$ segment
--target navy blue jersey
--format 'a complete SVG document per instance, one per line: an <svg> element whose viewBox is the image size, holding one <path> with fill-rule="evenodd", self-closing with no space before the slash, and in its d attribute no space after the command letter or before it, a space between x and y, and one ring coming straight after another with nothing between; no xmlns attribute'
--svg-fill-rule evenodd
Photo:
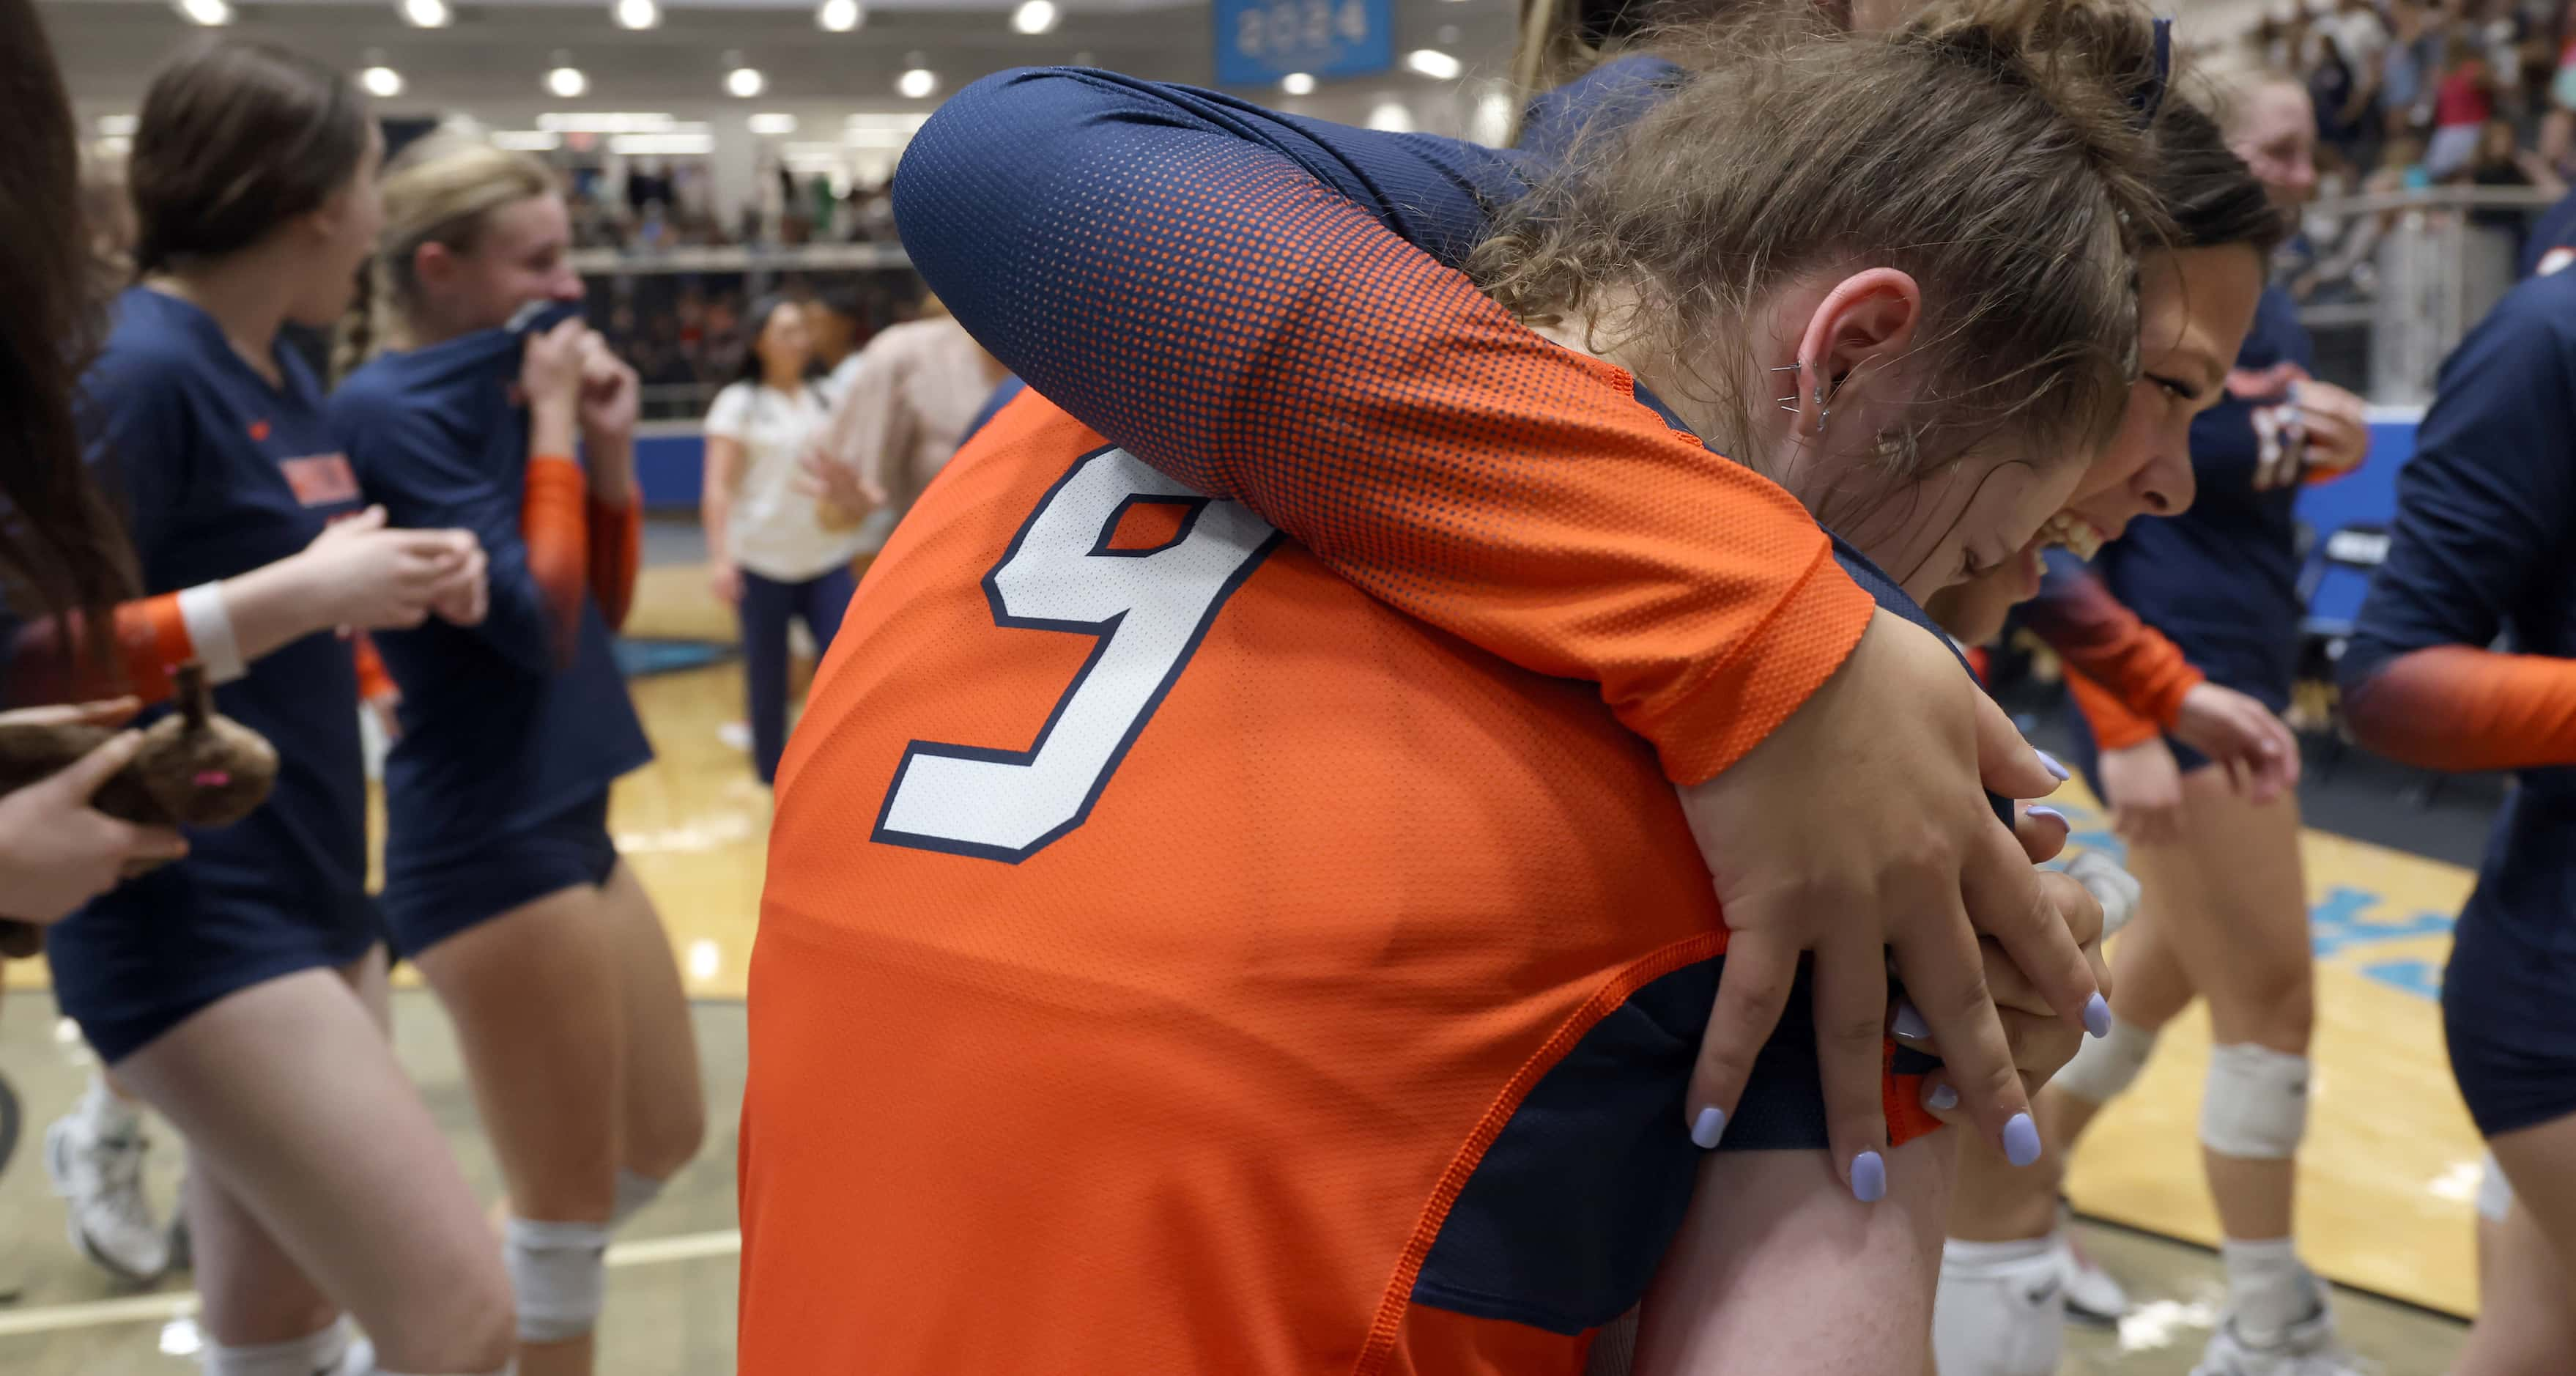
<svg viewBox="0 0 2576 1376"><path fill-rule="evenodd" d="M2287 293L2275 287L2264 292L2223 400L2194 419L2189 435L2198 496L2180 516L2140 518L2099 556L2097 566L2114 597L2182 646L2190 660L2217 681L2281 705L2294 672L2300 615L2294 484L2258 491L2253 484L2261 447L2257 411L2287 404L2287 391L2263 375L2285 363L2304 374L2314 366L2313 345Z"/></svg>
<svg viewBox="0 0 2576 1376"><path fill-rule="evenodd" d="M2498 819L2470 910L2493 918L2529 942L2576 955L2576 769L2569 766L2567 693L2542 693L2539 713L2492 711L2510 701L2459 694L2478 687L2535 667L2492 656L2422 665L2436 673L2398 674L2391 667L2415 652L2453 646L2485 651L2501 635L2516 655L2576 659L2576 272L2529 279L2510 293L2445 362L2412 458L2398 476L2398 511L2387 559L2373 579L2339 670L2361 739L2403 735L2423 763L2522 762L2520 784Z"/></svg>
<svg viewBox="0 0 2576 1376"><path fill-rule="evenodd" d="M1640 53L1605 62L1579 78L1533 99L1527 108L1516 146L1548 166L1560 163L1588 133L1613 131L1641 117L1681 84L1687 73L1677 63Z"/></svg>
<svg viewBox="0 0 2576 1376"><path fill-rule="evenodd" d="M288 347L273 351L283 385L272 385L236 354L215 320L194 304L140 287L121 294L107 346L82 382L92 462L123 507L147 593L170 592L249 572L303 551L333 518L359 509L359 486L326 418L321 390L304 360ZM280 774L268 803L235 827L189 832L189 858L96 899L55 938L57 966L84 966L92 927L186 923L194 937L220 944L226 931L257 932L282 920L342 931L375 922L366 891L366 805L352 645L325 630L283 645L250 664L246 677L213 690L217 709L271 740L280 756Z"/></svg>
<svg viewBox="0 0 2576 1376"><path fill-rule="evenodd" d="M988 423L1004 407L1026 390L1026 384L1016 376L1006 376L994 389L958 437L961 447Z"/></svg>
<svg viewBox="0 0 2576 1376"><path fill-rule="evenodd" d="M584 597L567 668L558 666L544 591L531 571L521 518L530 439L529 412L517 390L526 331L551 326L571 312L557 307L511 328L480 331L429 347L379 356L346 379L329 408L368 498L385 506L394 525L472 530L489 559L490 614L471 629L434 619L413 630L376 633L374 639L401 692L401 735L386 763L388 881L397 882L405 869L467 858L490 842L545 822L599 793L614 779L649 761L652 754L616 663L610 633L594 599Z"/></svg>
<svg viewBox="0 0 2576 1376"><path fill-rule="evenodd" d="M2547 265L2554 271L2570 262L2570 254L2576 254L2576 190L2542 213L2533 226L2525 244L2520 269L2523 276L2532 276Z"/></svg>

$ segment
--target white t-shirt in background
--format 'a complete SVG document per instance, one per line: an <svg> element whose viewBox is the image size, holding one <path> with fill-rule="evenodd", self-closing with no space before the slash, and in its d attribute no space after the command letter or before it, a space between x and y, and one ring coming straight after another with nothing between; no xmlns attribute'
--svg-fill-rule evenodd
<svg viewBox="0 0 2576 1376"><path fill-rule="evenodd" d="M815 499L795 491L800 458L827 417L822 399L812 387L802 387L792 395L758 383L736 381L718 394L703 425L706 437L734 439L743 446L744 459L729 523L729 546L736 563L745 570L778 582L804 582L853 559L859 550L860 532L855 529L831 530L823 526Z"/></svg>

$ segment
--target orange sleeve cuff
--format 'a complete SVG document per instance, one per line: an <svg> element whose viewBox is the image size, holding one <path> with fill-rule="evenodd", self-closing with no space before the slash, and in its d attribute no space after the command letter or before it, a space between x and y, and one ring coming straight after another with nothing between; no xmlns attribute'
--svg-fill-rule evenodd
<svg viewBox="0 0 2576 1376"><path fill-rule="evenodd" d="M622 629L630 613L640 565L643 505L639 495L620 509L593 501L586 504L589 533L589 587L611 629Z"/></svg>
<svg viewBox="0 0 2576 1376"><path fill-rule="evenodd" d="M2387 662L2345 700L2345 718L2354 736L2373 751L2417 767L2460 771L2576 765L2576 661L2533 655L2504 654L2464 645L2441 645L2410 652Z"/></svg>
<svg viewBox="0 0 2576 1376"><path fill-rule="evenodd" d="M527 469L521 523L530 573L546 605L552 647L557 664L568 664L573 656L589 564L586 475L575 461L564 456L532 456Z"/></svg>
<svg viewBox="0 0 2576 1376"><path fill-rule="evenodd" d="M131 694L150 704L173 695L172 670L196 657L176 592L119 604L114 613L115 654L112 659L95 656L81 644L81 617L77 614L31 622L20 630L11 663L7 699L21 705L80 702Z"/></svg>
<svg viewBox="0 0 2576 1376"><path fill-rule="evenodd" d="M2066 684L2070 695L2090 726L2098 747L2105 751L2121 749L2140 744L2160 734L2161 728L2157 720L2139 713L2120 697L2070 666L2066 674Z"/></svg>
<svg viewBox="0 0 2576 1376"><path fill-rule="evenodd" d="M360 699L367 702L381 702L398 698L399 690L370 637L362 631L353 637L353 649Z"/></svg>
<svg viewBox="0 0 2576 1376"><path fill-rule="evenodd" d="M1835 561L1830 544L1819 531L1814 560L1801 580L1730 657L1662 703L1651 703L1621 715L1627 726L1657 744L1668 779L1681 786L1697 785L1730 767L1800 708L1841 666L1873 619L1877 604Z"/></svg>

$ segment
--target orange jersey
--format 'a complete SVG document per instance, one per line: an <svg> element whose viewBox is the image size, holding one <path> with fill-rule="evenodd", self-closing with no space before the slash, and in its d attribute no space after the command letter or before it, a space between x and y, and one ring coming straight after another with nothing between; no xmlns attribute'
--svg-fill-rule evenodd
<svg viewBox="0 0 2576 1376"><path fill-rule="evenodd" d="M1621 726L1592 684L1526 672L1371 598L1237 504L1207 500L1144 466L1031 393L1008 407L933 484L865 578L784 758L750 999L752 1070L741 1128L743 1373L1578 1373L1594 1332L1636 1304L1687 1208L1700 1154L1684 1134L1683 1097L1727 940L1704 866L1653 748ZM1727 1149L1823 1146L1804 997L1794 1003L1727 1133ZM1925 1126L1900 1077L1887 1092L1898 1141Z"/></svg>

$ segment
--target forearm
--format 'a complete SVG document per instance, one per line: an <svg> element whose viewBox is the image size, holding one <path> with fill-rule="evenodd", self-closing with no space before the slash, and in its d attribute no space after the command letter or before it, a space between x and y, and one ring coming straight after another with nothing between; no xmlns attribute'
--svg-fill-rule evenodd
<svg viewBox="0 0 2576 1376"><path fill-rule="evenodd" d="M635 501L638 496L634 462L634 441L631 433L593 434L583 448L590 501L613 510L621 510Z"/></svg>
<svg viewBox="0 0 2576 1376"><path fill-rule="evenodd" d="M2576 661L2533 655L2504 654L2464 645L2428 647L2391 658L2346 690L2344 717L2355 739L2377 753L2422 768L2469 771L2576 765Z"/></svg>
<svg viewBox="0 0 2576 1376"><path fill-rule="evenodd" d="M2066 662L2071 681L2080 676L2097 695L2086 707L2117 705L2125 714L2167 729L2179 718L2183 697L2206 676L2185 659L2179 647L2117 600L2092 570L2053 552L2040 595L2023 605L2023 622Z"/></svg>

